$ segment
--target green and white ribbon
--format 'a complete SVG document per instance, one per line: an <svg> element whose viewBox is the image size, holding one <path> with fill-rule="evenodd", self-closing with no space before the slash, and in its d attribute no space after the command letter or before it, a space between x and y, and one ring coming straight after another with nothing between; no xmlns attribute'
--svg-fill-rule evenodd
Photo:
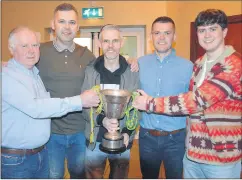
<svg viewBox="0 0 242 180"><path fill-rule="evenodd" d="M96 111L97 114L100 114L102 111L103 107L103 103L102 98L100 92L100 86L98 85L94 86L93 85L92 90L93 90L98 94L100 101L100 103ZM89 116L90 116L91 129L90 138L89 137L90 143L92 143L94 142L94 123L93 112L93 108L91 107Z"/></svg>

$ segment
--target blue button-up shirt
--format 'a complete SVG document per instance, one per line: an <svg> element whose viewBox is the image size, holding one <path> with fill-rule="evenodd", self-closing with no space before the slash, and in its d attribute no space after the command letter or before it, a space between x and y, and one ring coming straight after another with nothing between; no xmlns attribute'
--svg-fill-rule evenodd
<svg viewBox="0 0 242 180"><path fill-rule="evenodd" d="M28 69L18 62L13 59L11 59L8 63L7 67L3 67L1 75L2 75L2 143L2 147L21 149L30 149L39 147L45 144L49 140L50 134L50 117L56 117L61 116L69 112L82 110L81 99L79 95L74 97L66 98L62 99L58 98L53 98L51 99L49 94L46 90L40 77L38 69L35 67Z"/></svg>
<svg viewBox="0 0 242 180"><path fill-rule="evenodd" d="M193 68L193 64L189 61L180 57L176 56L174 48L171 53L162 60L157 55L156 53L148 55L142 57L138 59L139 65L139 69L141 89L142 89L149 95L154 97L158 97L176 95L183 93L188 91L190 79L192 74ZM179 116L179 117L163 115L153 114L147 114L146 112L142 112L142 117L140 121L140 125L144 128L168 131L171 131L183 128L186 126L186 116Z"/></svg>

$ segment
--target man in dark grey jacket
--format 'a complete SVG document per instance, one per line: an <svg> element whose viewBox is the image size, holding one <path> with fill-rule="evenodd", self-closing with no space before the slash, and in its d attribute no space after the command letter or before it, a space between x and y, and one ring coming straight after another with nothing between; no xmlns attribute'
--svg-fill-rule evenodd
<svg viewBox="0 0 242 180"><path fill-rule="evenodd" d="M85 131L87 141L86 158L86 177L98 179L103 178L107 158L109 160L110 166L110 173L109 178L119 179L128 177L129 162L130 156L130 150L134 136L135 130L128 130L125 124L126 118L119 121L116 119L109 119L103 114L96 114L94 109L94 129L92 129L89 114L90 110L86 110L87 120ZM124 57L119 54L123 43L123 41L121 37L119 28L115 25L106 25L100 30L99 44L103 51L103 55L99 57L91 64L86 67L84 83L82 89L82 90L89 89L96 85L100 85L104 89L124 89L133 92L139 87L139 79L138 72L131 72L130 68ZM118 130L120 128L121 133L124 137L124 144L128 147L126 151L120 154L110 154L102 152L99 148L100 143L105 132L110 132ZM90 135L91 131L94 131L94 142L90 142Z"/></svg>

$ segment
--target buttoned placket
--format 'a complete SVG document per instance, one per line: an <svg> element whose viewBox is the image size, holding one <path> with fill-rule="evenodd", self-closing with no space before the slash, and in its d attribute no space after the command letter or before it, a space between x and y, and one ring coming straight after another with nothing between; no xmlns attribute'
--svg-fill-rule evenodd
<svg viewBox="0 0 242 180"><path fill-rule="evenodd" d="M163 60L159 60L161 59L158 57L157 58L157 63L159 68L158 69L157 75L156 78L157 76L156 84L157 82L157 86L156 90L157 88L156 96L158 97L162 96L162 81L161 77L163 76L162 73L163 75L163 70L166 64L170 62L168 60L166 56ZM156 121L158 125L159 123L158 119L157 121Z"/></svg>
<svg viewBox="0 0 242 180"><path fill-rule="evenodd" d="M64 53L64 60L65 58L64 63L67 68L68 62L68 50L70 52L74 52L75 48L75 44L73 41L73 43L69 48L65 49L62 48L57 45L56 40L55 38L53 41L53 45L58 52L60 52Z"/></svg>
<svg viewBox="0 0 242 180"><path fill-rule="evenodd" d="M157 87L156 97L157 95L158 97L162 95L161 90L162 92L162 79L161 79L163 72L163 70L167 63L168 64L169 62L167 58L166 56L162 61L157 57L158 63L157 61L158 65L156 65L160 68L159 69L157 73L157 82L156 80L157 84L158 89Z"/></svg>
<svg viewBox="0 0 242 180"><path fill-rule="evenodd" d="M68 50L66 48L64 51L65 62L64 62L67 66L68 62L68 54L67 56Z"/></svg>

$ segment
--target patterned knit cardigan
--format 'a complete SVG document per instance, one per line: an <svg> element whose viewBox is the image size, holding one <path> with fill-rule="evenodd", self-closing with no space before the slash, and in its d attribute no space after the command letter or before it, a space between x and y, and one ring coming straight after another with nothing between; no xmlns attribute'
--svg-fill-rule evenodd
<svg viewBox="0 0 242 180"><path fill-rule="evenodd" d="M204 80L200 87L196 87L197 76L203 65L204 57L198 59L194 65L193 74L190 83L190 91L187 93L174 96L160 98L156 98L155 101L156 106L155 111L157 113L162 113L172 115L191 114L188 118L188 132L187 157L193 161L207 164L220 165L241 161L242 155L242 142L241 138L242 132L242 102L241 96L242 94L241 81L242 83L241 72L242 62L240 54L234 51L233 46L227 46L224 54L217 59L211 69L207 72Z"/></svg>

